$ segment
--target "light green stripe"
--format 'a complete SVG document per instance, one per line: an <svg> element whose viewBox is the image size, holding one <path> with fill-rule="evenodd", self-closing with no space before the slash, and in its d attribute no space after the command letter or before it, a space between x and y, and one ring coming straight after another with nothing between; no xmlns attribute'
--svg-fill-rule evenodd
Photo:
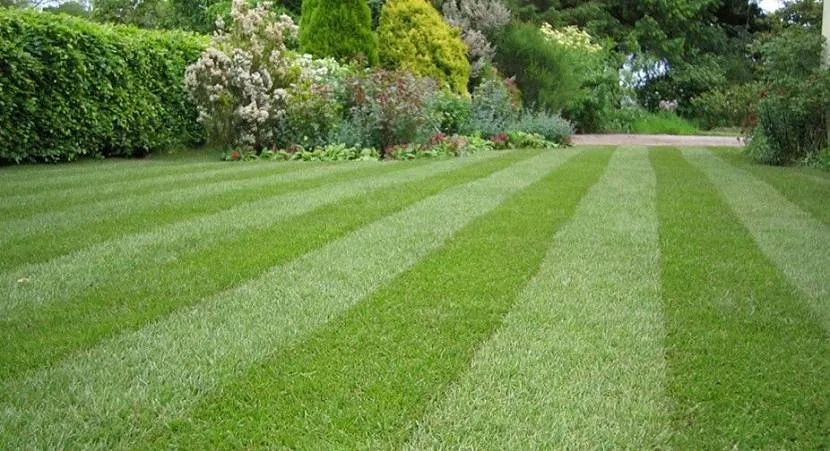
<svg viewBox="0 0 830 451"><path fill-rule="evenodd" d="M80 186L69 188L47 189L31 189L25 194L0 197L0 211L30 210L34 208L39 210L52 209L67 209L65 203L78 204L90 203L100 199L120 197L134 193L153 189L157 191L174 191L179 183L191 183L223 177L240 178L271 175L294 171L314 169L315 165L303 167L300 163L270 164L237 165L229 164L218 169L208 170L200 170L196 172L185 172L169 175L143 177L135 180L120 181L112 181L108 183L91 183L87 182ZM214 164L211 168L217 168Z"/></svg>
<svg viewBox="0 0 830 451"><path fill-rule="evenodd" d="M440 246L467 223L497 207L510 194L523 189L578 152L574 151L546 152L474 182L445 191L396 214L387 217L231 291L224 292L188 310L179 312L136 332L120 336L58 366L5 385L0 392L0 447L67 447L92 446L104 448L127 446L153 424L162 424L185 413L200 397L274 350L310 332L386 283ZM104 428L109 436L121 436L121 443L97 443Z"/></svg>
<svg viewBox="0 0 830 451"><path fill-rule="evenodd" d="M811 307L826 330L830 331L830 228L788 200L770 185L747 172L728 164L706 149L683 149L683 156L704 173L721 192L729 205L750 233L758 246L776 265L792 283L811 299Z"/></svg>
<svg viewBox="0 0 830 451"><path fill-rule="evenodd" d="M38 189L62 187L71 187L78 184L93 184L113 182L127 178L142 177L161 174L184 172L191 172L219 167L228 164L217 161L208 163L154 162L135 160L86 164L70 163L57 165L53 167L35 166L20 168L9 168L5 170L0 169L1 189L2 194L22 194Z"/></svg>
<svg viewBox="0 0 830 451"><path fill-rule="evenodd" d="M194 202L234 190L254 190L258 188L321 177L328 175L357 170L359 166L351 164L313 167L306 171L297 171L286 173L279 173L259 178L209 183L168 191L129 196L87 204L78 205L65 210L44 212L22 219L0 221L0 227L4 227L4 232L0 239L0 247L6 243L49 230L64 230L82 226L89 223L93 223L103 217L122 216L133 213L173 205L181 205Z"/></svg>
<svg viewBox="0 0 830 451"><path fill-rule="evenodd" d="M6 314L19 305L37 305L76 297L85 290L133 272L137 266L169 263L182 254L206 248L228 236L251 230L266 228L281 220L302 214L343 199L397 184L425 178L431 175L452 170L488 158L498 157L498 153L489 153L484 156L459 160L448 160L398 171L378 177L360 178L304 191L292 192L241 205L209 215L200 216L139 234L129 235L95 245L77 252L42 263L27 265L8 271L0 277L0 314ZM17 279L24 276L32 282L18 285Z"/></svg>
<svg viewBox="0 0 830 451"><path fill-rule="evenodd" d="M617 150L611 160L605 174L582 201L573 219L559 232L537 275L531 280L501 328L477 354L468 373L428 413L409 444L411 449L584 449L605 448L646 449L665 446L671 425L665 391L664 329L661 313L658 231L654 174L644 148Z"/></svg>

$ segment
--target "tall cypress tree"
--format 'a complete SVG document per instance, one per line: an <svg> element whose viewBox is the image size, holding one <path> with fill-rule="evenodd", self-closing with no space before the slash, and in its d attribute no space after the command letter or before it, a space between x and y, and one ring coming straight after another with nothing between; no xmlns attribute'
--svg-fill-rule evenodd
<svg viewBox="0 0 830 451"><path fill-rule="evenodd" d="M378 60L377 41L376 37L372 31L372 19L371 12L365 0L303 0L299 37L302 50L318 57L332 57L341 61L355 59L363 59L370 64L376 64Z"/></svg>

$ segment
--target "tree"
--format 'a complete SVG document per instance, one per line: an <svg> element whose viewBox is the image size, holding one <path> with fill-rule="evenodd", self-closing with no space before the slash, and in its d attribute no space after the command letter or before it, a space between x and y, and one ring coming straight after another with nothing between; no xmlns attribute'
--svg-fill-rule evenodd
<svg viewBox="0 0 830 451"><path fill-rule="evenodd" d="M129 24L144 28L160 28L162 23L162 19L165 15L165 9L166 5L164 0L93 0L92 18L97 21L121 24Z"/></svg>
<svg viewBox="0 0 830 451"><path fill-rule="evenodd" d="M377 40L372 30L372 16L368 5L365 0L306 0L303 5L300 33L300 42L302 50L319 57L332 57L341 61L357 59L364 60L370 64L376 64L378 60Z"/></svg>
<svg viewBox="0 0 830 451"><path fill-rule="evenodd" d="M59 14L65 14L80 17L89 17L90 13L86 5L76 1L69 1L56 6L45 7L42 11Z"/></svg>

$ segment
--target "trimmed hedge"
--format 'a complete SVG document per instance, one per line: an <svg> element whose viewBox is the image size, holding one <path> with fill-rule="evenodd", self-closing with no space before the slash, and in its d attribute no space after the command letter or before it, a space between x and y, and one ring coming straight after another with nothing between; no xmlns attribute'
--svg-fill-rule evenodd
<svg viewBox="0 0 830 451"><path fill-rule="evenodd" d="M128 156L140 155L175 144L191 144L202 139L203 129L197 122L195 109L188 100L183 81L185 67L197 59L208 42L207 38L180 32L144 31L129 27L99 25L77 18L36 12L0 9L0 162L47 161L70 160L85 155Z"/></svg>

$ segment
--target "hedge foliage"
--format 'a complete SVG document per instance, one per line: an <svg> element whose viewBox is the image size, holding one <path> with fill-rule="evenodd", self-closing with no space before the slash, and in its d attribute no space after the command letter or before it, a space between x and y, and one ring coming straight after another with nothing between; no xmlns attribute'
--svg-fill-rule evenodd
<svg viewBox="0 0 830 451"><path fill-rule="evenodd" d="M378 60L377 41L372 29L372 14L365 0L305 0L303 4L303 9L301 21L300 40L302 50L318 57L331 57L340 61L363 60L370 64L376 64Z"/></svg>
<svg viewBox="0 0 830 451"><path fill-rule="evenodd" d="M139 155L175 144L189 144L201 139L203 128L197 123L195 109L188 101L183 82L185 67L197 59L207 43L206 38L179 32L142 31L135 28L97 25L81 19L60 15L0 9L0 162L71 160L83 155L105 155L124 156Z"/></svg>
<svg viewBox="0 0 830 451"><path fill-rule="evenodd" d="M449 26L435 8L425 0L388 0L382 10L378 32L381 65L389 69L406 69L420 76L430 77L449 87L456 93L467 94L470 75L470 65L467 58L467 47L461 39L459 30Z"/></svg>

